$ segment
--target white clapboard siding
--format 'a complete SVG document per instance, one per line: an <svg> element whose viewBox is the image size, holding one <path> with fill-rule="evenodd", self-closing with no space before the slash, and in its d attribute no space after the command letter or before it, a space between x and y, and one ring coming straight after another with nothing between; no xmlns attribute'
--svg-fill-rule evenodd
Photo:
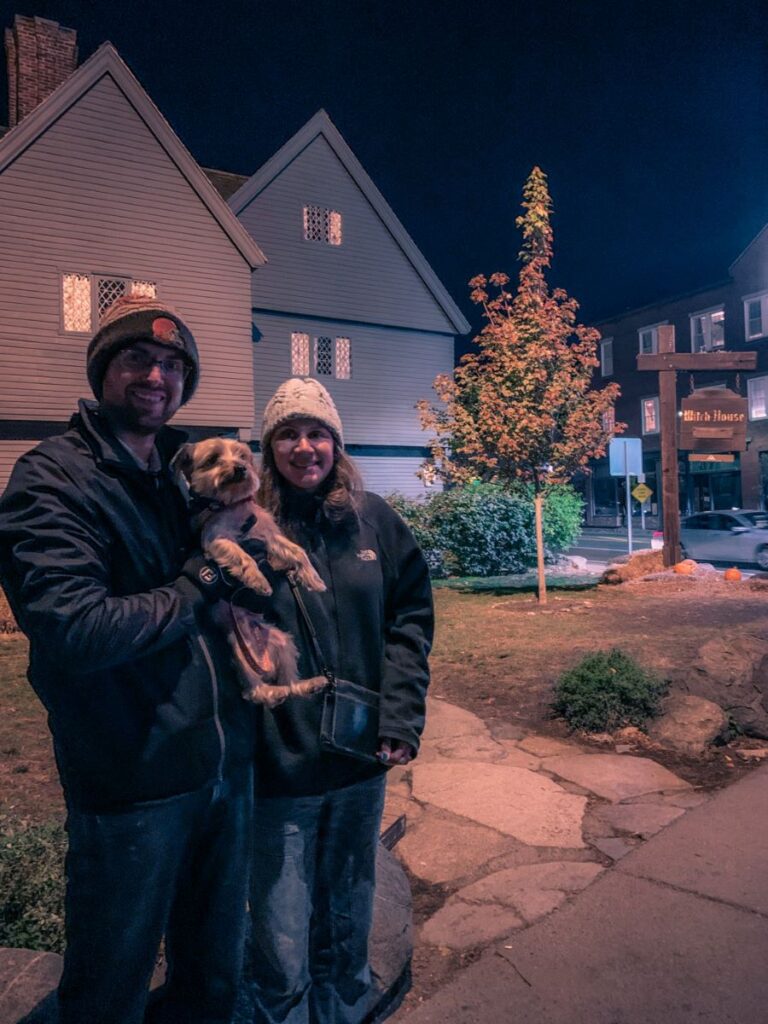
<svg viewBox="0 0 768 1024"><path fill-rule="evenodd" d="M441 488L436 485L427 488L416 475L423 461L421 458L382 456L354 456L355 463L362 475L366 489L385 496L397 493L410 498L425 498Z"/></svg>
<svg viewBox="0 0 768 1024"><path fill-rule="evenodd" d="M291 376L291 332L304 332L311 336L348 337L351 343L352 377L347 381L324 376L318 378L327 387L339 409L347 443L426 446L429 441L419 425L416 403L421 399L433 399L432 383L438 373L449 373L453 365L453 339L444 335L371 327L364 327L263 314L255 316L255 323L262 337L254 346L254 387L257 430L260 426L266 403L280 383Z"/></svg>
<svg viewBox="0 0 768 1024"><path fill-rule="evenodd" d="M253 420L250 308L250 267L113 77L107 73L60 115L0 175L0 419L66 421L80 397L89 395L84 366L88 336L64 333L61 328L61 273L69 271L155 280L160 297L178 310L196 336L203 370L197 395L175 418L179 424L249 426Z"/></svg>
<svg viewBox="0 0 768 1024"><path fill-rule="evenodd" d="M324 137L319 135L238 214L240 220L264 249L270 263L253 277L253 307L452 333L456 331L419 274ZM310 203L341 212L343 239L341 246L303 239L303 206Z"/></svg>

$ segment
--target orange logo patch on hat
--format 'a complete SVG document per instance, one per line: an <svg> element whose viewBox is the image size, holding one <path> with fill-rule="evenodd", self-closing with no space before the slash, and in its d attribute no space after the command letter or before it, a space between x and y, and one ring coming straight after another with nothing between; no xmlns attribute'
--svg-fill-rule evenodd
<svg viewBox="0 0 768 1024"><path fill-rule="evenodd" d="M166 317L160 317L153 320L152 325L153 338L160 343L179 346L183 346L183 342L178 327L175 322Z"/></svg>

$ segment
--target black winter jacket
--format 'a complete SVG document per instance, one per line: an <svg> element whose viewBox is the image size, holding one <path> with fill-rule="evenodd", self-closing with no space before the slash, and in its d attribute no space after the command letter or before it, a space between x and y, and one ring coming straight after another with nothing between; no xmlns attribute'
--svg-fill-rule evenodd
<svg viewBox="0 0 768 1024"><path fill-rule="evenodd" d="M402 519L382 498L366 492L357 531L334 528L319 516L296 536L326 584L326 593L302 591L325 661L336 675L381 692L380 735L402 740L417 749L425 718L425 699L429 678L427 658L433 637L433 609L428 569L416 541ZM323 692L307 697L296 697L259 716L257 751L257 792L263 796L318 794L377 774L384 769L345 756L326 753L318 746ZM302 678L320 674L309 638L284 575L271 577L274 591L265 612L267 619L292 634L299 650L299 671Z"/></svg>
<svg viewBox="0 0 768 1024"><path fill-rule="evenodd" d="M18 461L0 503L0 577L17 621L30 640L29 679L48 712L58 766L68 804L85 809L113 808L192 791L225 775L230 765L252 757L252 711L240 696L225 639L210 622L205 601L193 583L178 575L191 542L185 507L168 471L168 460L185 435L165 427L156 438L163 468L158 475L142 470L111 433L93 403L82 402L66 433L45 441Z"/></svg>

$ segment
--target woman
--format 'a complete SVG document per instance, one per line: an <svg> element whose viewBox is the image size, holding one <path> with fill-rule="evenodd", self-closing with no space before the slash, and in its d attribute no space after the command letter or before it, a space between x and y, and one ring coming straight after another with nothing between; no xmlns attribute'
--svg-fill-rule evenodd
<svg viewBox="0 0 768 1024"><path fill-rule="evenodd" d="M262 434L261 500L288 534L305 548L327 587L325 593L301 592L326 664L337 676L381 692L379 765L320 750L319 737L323 694L289 700L261 717L257 747L255 852L251 898L255 1024L359 1024L369 1004L371 979L366 947L373 909L375 857L384 798L385 764L406 764L416 755L423 725L428 677L427 657L434 629L428 567L408 528L383 499L363 491L358 473L344 451L342 425L331 396L317 380L292 378L279 387L265 410ZM268 618L292 634L298 647L300 675L307 678L321 672L307 631L285 577L275 574Z"/></svg>

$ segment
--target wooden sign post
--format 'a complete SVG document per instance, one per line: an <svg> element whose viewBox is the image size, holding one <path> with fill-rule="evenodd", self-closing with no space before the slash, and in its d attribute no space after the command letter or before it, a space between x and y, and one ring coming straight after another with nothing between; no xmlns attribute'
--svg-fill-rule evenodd
<svg viewBox="0 0 768 1024"><path fill-rule="evenodd" d="M680 542L676 379L677 370L726 371L752 370L756 367L757 356L755 352L729 352L675 353L675 330L673 325L658 326L658 354L637 356L637 363L639 371L657 371L659 375L659 396L662 476L661 496L662 500L664 545L663 554L665 567L674 565L680 559Z"/></svg>

